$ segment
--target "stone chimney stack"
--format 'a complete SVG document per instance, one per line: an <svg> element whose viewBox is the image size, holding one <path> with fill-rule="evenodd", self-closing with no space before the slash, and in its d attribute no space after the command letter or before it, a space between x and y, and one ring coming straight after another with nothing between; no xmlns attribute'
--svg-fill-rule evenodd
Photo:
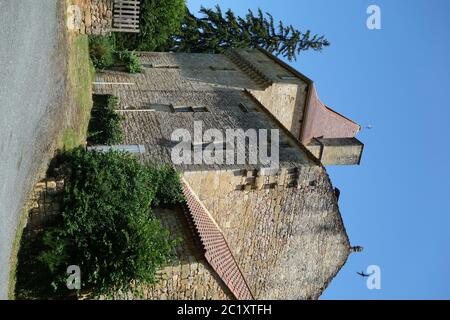
<svg viewBox="0 0 450 320"><path fill-rule="evenodd" d="M364 146L359 140L353 137L354 138L313 138L310 143L306 145L308 149L316 158L320 160L323 165L358 165L360 164Z"/></svg>

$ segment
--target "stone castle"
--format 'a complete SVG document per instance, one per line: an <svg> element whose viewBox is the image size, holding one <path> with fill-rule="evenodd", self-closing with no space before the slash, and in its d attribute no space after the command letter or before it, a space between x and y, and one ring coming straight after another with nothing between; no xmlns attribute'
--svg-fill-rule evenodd
<svg viewBox="0 0 450 320"><path fill-rule="evenodd" d="M317 299L342 267L353 250L348 237L338 208L338 192L332 186L324 165L356 165L360 163L364 145L355 138L360 126L329 108L320 101L313 81L262 49L232 49L223 54L165 53L140 52L139 58L144 70L141 74L130 74L119 71L105 71L97 74L94 90L97 95L116 95L119 99L119 112L124 115L125 145L138 145L140 160L174 165L182 173L184 193L187 200L186 207L178 210L156 210L156 214L168 228L184 240L177 249L178 261L160 271L161 281L144 292L146 299ZM174 144L170 137L175 129L184 129L193 134L195 121L202 121L203 129L279 129L279 169L268 169L262 164L187 164L175 165L171 162L171 151ZM246 143L237 146L248 153Z"/></svg>

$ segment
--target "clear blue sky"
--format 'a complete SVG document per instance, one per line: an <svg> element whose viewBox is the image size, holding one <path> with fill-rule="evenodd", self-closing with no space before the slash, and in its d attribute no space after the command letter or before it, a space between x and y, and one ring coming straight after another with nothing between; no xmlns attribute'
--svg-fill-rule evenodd
<svg viewBox="0 0 450 320"><path fill-rule="evenodd" d="M364 125L373 125L373 129L363 131L359 136L366 146L361 167L334 167L328 169L334 185L341 189L340 209L352 244L365 246L365 252L351 256L347 263L325 293L323 299L450 299L450 138L449 134L450 118L449 96L450 92L450 1L446 0L347 0L343 1L327 0L273 0L228 1L187 0L191 11L197 12L201 5L211 7L218 3L223 9L230 8L242 16L248 8L255 9L259 7L273 14L275 18L302 30L307 29L325 35L333 44L321 53L311 52L303 53L298 62L291 64L315 81L322 101L337 111ZM380 265L382 273L382 290L368 290L363 280L354 272L364 270L371 264ZM382 30L369 31L366 26L366 9L371 4L380 5L382 14Z"/></svg>

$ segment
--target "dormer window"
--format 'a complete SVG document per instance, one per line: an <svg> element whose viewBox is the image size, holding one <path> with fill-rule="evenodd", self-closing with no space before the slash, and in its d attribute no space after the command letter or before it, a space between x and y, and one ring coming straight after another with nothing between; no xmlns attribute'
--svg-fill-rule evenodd
<svg viewBox="0 0 450 320"><path fill-rule="evenodd" d="M146 68L163 69L180 69L180 66L176 65L163 65L147 64L143 64L143 67Z"/></svg>
<svg viewBox="0 0 450 320"><path fill-rule="evenodd" d="M192 149L198 149L205 150L208 146L213 145L215 151L224 150L226 150L228 145L226 141L221 141L210 141L204 142L206 141L198 142L191 141Z"/></svg>
<svg viewBox="0 0 450 320"><path fill-rule="evenodd" d="M175 113L182 112L193 112L193 108L189 106L176 105L172 105L172 108L173 112L177 112Z"/></svg>
<svg viewBox="0 0 450 320"><path fill-rule="evenodd" d="M236 71L236 69L229 67L224 67L210 66L209 68L214 71Z"/></svg>
<svg viewBox="0 0 450 320"><path fill-rule="evenodd" d="M292 75L278 75L279 79L284 80L297 80L297 77Z"/></svg>
<svg viewBox="0 0 450 320"><path fill-rule="evenodd" d="M176 105L171 105L173 113L174 112L209 112L209 111L206 107L202 106L194 106Z"/></svg>
<svg viewBox="0 0 450 320"><path fill-rule="evenodd" d="M243 103L241 103L239 104L239 108L240 108L242 112L247 113L249 112L249 108Z"/></svg>
<svg viewBox="0 0 450 320"><path fill-rule="evenodd" d="M162 112L170 112L171 110L171 106L167 104L153 104L153 103L145 106L147 111Z"/></svg>
<svg viewBox="0 0 450 320"><path fill-rule="evenodd" d="M206 107L202 106L194 106L192 108L194 113L195 112L207 112L209 111Z"/></svg>

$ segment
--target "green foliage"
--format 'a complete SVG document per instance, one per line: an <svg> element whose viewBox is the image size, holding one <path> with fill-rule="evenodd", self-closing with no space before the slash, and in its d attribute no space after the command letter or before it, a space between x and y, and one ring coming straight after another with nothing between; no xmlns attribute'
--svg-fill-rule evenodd
<svg viewBox="0 0 450 320"><path fill-rule="evenodd" d="M151 164L147 165L147 169L152 175L152 180L156 187L156 192L153 204L155 206L169 207L177 205L184 201L184 196L183 196L179 177L171 166L165 165L159 166Z"/></svg>
<svg viewBox="0 0 450 320"><path fill-rule="evenodd" d="M86 289L96 295L107 294L119 289L128 290L131 282L148 284L154 282L156 270L170 260L177 241L171 238L169 233L151 213L151 207L157 203L177 203L182 201L179 175L172 169L140 164L136 158L129 154L114 152L103 153L91 152L78 148L61 155L62 165L60 169L65 181L64 199L62 216L56 224L46 231L43 240L45 248L39 259L48 269L53 279L53 286L57 289L65 287L66 270L69 265L78 265L82 273L82 289ZM163 178L165 184L171 183L171 188L162 187ZM157 199L159 195L170 199Z"/></svg>
<svg viewBox="0 0 450 320"><path fill-rule="evenodd" d="M90 56L95 68L102 70L111 68L117 63L124 63L128 72L133 73L138 73L142 72L142 67L137 56L134 51L116 51L116 40L114 37L94 36L89 39L89 48Z"/></svg>
<svg viewBox="0 0 450 320"><path fill-rule="evenodd" d="M261 47L276 55L281 55L291 61L296 59L297 55L302 51L312 49L318 51L330 44L323 36L312 35L310 31L302 32L294 28L292 25L286 26L280 21L276 27L273 16L268 13L264 14L260 8L256 16L250 9L244 18L236 16L230 9L224 15L220 7L216 6L215 10L202 7L200 11L202 17L198 18L188 11L182 25L181 32L172 37L170 51L220 53L229 48L250 48Z"/></svg>
<svg viewBox="0 0 450 320"><path fill-rule="evenodd" d="M134 51L123 51L118 53L119 60L126 64L127 71L130 73L141 73L142 71L142 65L141 65L138 57L135 53Z"/></svg>
<svg viewBox="0 0 450 320"><path fill-rule="evenodd" d="M105 145L120 144L123 139L123 131L121 125L123 117L115 112L118 102L118 97L107 95L96 95L94 98L94 104L91 115L91 119L88 128L88 141L90 144Z"/></svg>
<svg viewBox="0 0 450 320"><path fill-rule="evenodd" d="M113 39L103 36L93 36L89 38L89 52L90 56L95 68L100 69L105 69L113 65L114 61L114 49L115 51Z"/></svg>
<svg viewBox="0 0 450 320"><path fill-rule="evenodd" d="M45 249L43 242L42 232L32 236L26 233L23 234L21 241L20 250L18 256L17 281L15 291L15 298L19 300L38 299L63 298L69 296L71 293L64 287L58 287L56 291L51 285L54 280L54 276L46 265L41 261L40 256L41 252Z"/></svg>
<svg viewBox="0 0 450 320"><path fill-rule="evenodd" d="M171 36L179 31L186 11L186 5L185 0L141 0L140 33L136 34L128 33L114 33L118 50L122 51L129 50L152 51L156 51L166 47L167 42Z"/></svg>

